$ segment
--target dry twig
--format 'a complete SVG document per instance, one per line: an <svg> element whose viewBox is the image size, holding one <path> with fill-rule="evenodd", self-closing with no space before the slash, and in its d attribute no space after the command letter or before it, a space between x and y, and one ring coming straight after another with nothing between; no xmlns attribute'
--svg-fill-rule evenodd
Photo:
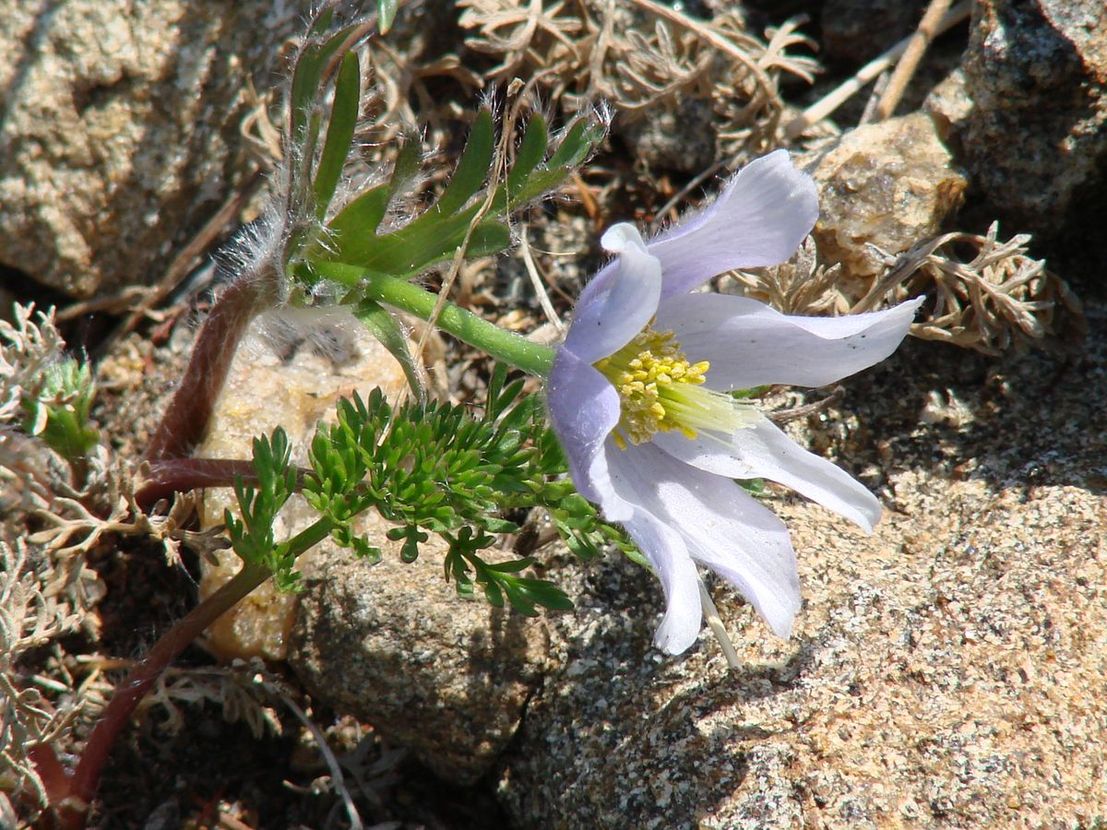
<svg viewBox="0 0 1107 830"><path fill-rule="evenodd" d="M903 54L896 66L874 112L874 120L884 120L892 115L916 70L929 45L940 33L940 27L951 4L951 0L931 0L915 32L909 39Z"/></svg>
<svg viewBox="0 0 1107 830"><path fill-rule="evenodd" d="M736 287L740 293L763 302L787 314L820 315L834 315L849 312L850 303L837 286L842 271L840 263L828 268L819 264L814 240L808 236L790 260L777 266L749 271L734 271L722 279L720 287L726 292Z"/></svg>
<svg viewBox="0 0 1107 830"><path fill-rule="evenodd" d="M57 684L58 697L65 703L54 706L38 688L25 685L18 666L20 658L30 650L40 648L86 626L91 605L103 595L102 591L73 591L73 581L65 570L56 569L49 558L21 539L10 545L0 540L0 778L6 778L15 795L28 794L42 808L48 803L45 785L28 754L33 747L52 743L67 731L90 701L70 684Z"/></svg>
<svg viewBox="0 0 1107 830"><path fill-rule="evenodd" d="M830 115L847 100L888 69L905 53L912 41L913 36L904 39L857 71L854 76L837 87L786 125L784 129L784 137L789 140L797 138L815 124ZM953 8L943 17L934 30L934 38L961 22L969 16L972 6L971 0L966 0Z"/></svg>
<svg viewBox="0 0 1107 830"><path fill-rule="evenodd" d="M733 155L745 148L759 151L772 142L784 105L778 90L780 76L787 73L811 81L818 65L809 57L790 54L796 46L811 46L811 41L798 33L796 20L767 31L768 43L748 32L741 16L724 12L705 22L654 0L632 0L621 4L591 0L544 2L540 0L462 0L461 26L471 31L467 46L501 60L486 76L492 80L518 76L539 80L541 89L568 112L585 102L604 99L624 113L641 115L658 106L672 107L691 97L710 101L717 119L720 141Z"/></svg>
<svg viewBox="0 0 1107 830"><path fill-rule="evenodd" d="M896 302L924 291L934 291L936 303L927 320L913 324L911 334L922 339L938 340L996 356L1010 348L1062 334L1062 319L1071 333L1079 336L1085 327L1081 304L1062 279L1047 270L1044 261L1028 257L1029 234L1019 234L1004 243L998 240L998 223L993 222L986 235L952 232L920 243L899 257L884 277L878 280L853 310L862 311ZM958 248L975 252L970 259L958 254Z"/></svg>

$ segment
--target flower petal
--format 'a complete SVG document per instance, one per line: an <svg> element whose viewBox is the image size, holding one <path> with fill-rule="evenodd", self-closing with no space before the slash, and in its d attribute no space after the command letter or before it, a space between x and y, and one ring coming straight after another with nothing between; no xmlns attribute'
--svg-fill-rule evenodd
<svg viewBox="0 0 1107 830"><path fill-rule="evenodd" d="M787 260L812 228L819 215L817 191L810 177L794 168L786 150L778 150L752 162L738 172L714 202L700 213L683 219L648 244L648 252L660 260L664 275L663 298L686 293L719 273L737 268L773 265Z"/></svg>
<svg viewBox="0 0 1107 830"><path fill-rule="evenodd" d="M586 363L594 363L618 350L642 330L656 312L661 290L661 264L648 252L640 234L632 225L621 223L610 227L600 241L605 249L619 255L617 259L602 269L587 285L578 301L575 314L564 345Z"/></svg>
<svg viewBox="0 0 1107 830"><path fill-rule="evenodd" d="M547 403L551 424L567 457L572 478L579 492L593 502L599 504L611 521L621 521L632 516L631 508L615 495L608 471L604 443L620 419L620 401L617 391L593 366L580 360L575 354L563 348L557 351L548 383Z"/></svg>
<svg viewBox="0 0 1107 830"><path fill-rule="evenodd" d="M699 576L696 566L680 536L651 514L641 509L635 509L633 517L623 524L642 552L652 564L661 582L666 600L666 610L655 634L654 643L661 650L674 655L682 653L695 643L702 625L702 609L699 591Z"/></svg>
<svg viewBox="0 0 1107 830"><path fill-rule="evenodd" d="M681 536L692 559L718 572L746 598L779 636L788 637L801 602L795 555L784 524L770 511L762 506L732 481L683 464L651 444L642 444L624 451L608 450L608 467L615 490ZM628 525L634 539L639 541L634 528Z"/></svg>
<svg viewBox="0 0 1107 830"><path fill-rule="evenodd" d="M672 470L656 468L660 455L649 445L630 446L625 450L619 450L611 440L604 446L612 484L620 498L633 505L631 518L622 522L628 533L652 565L662 584L666 600L666 611L655 635L655 646L670 654L679 654L688 649L696 640L702 625L702 613L698 572L680 532L663 510L658 511L655 494L658 478Z"/></svg>
<svg viewBox="0 0 1107 830"><path fill-rule="evenodd" d="M661 302L657 315L657 328L673 330L685 354L693 361L708 360L711 364L705 381L708 387L719 390L749 388L766 384L820 386L837 381L881 361L893 353L903 339L923 298L918 298L883 311L829 318L787 316L750 298L715 294L689 294Z"/></svg>
<svg viewBox="0 0 1107 830"><path fill-rule="evenodd" d="M867 532L871 532L882 511L881 504L868 489L835 464L802 448L767 418L761 417L752 428L739 430L731 436L702 435L691 440L676 432L660 433L653 439L655 443L675 458L704 471L729 478L764 478L784 485L859 525Z"/></svg>

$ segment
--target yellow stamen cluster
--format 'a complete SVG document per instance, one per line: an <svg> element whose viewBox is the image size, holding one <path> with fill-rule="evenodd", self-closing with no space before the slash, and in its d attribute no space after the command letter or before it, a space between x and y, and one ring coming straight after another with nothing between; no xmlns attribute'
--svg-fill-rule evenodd
<svg viewBox="0 0 1107 830"><path fill-rule="evenodd" d="M658 432L677 430L690 439L697 437L697 429L707 429L732 432L749 424L748 408L728 395L701 388L710 365L708 361L690 363L671 331L659 332L648 326L620 350L596 363L595 367L611 381L621 397L621 419L613 437L619 447L626 450L627 442L638 444L648 441Z"/></svg>

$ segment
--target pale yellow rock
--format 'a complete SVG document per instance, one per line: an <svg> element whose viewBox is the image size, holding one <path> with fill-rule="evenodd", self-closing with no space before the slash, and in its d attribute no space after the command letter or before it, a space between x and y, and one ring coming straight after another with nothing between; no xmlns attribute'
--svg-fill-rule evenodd
<svg viewBox="0 0 1107 830"><path fill-rule="evenodd" d="M863 125L844 134L832 148L819 157L811 172L820 192L820 217L812 233L818 244L821 261L828 263L842 262L846 279L856 281L858 295L864 292L872 278L885 271L881 254L868 246L873 246L892 256L939 232L943 221L960 203L968 182L954 166L952 156L942 142L931 116L921 112L872 124Z"/></svg>
<svg viewBox="0 0 1107 830"><path fill-rule="evenodd" d="M357 392L364 398L377 386L393 399L407 385L399 362L347 311L296 310L262 316L251 327L237 353L206 438L195 455L216 458L250 458L252 439L281 425L289 435L294 463L306 465L308 445L319 420L333 420L336 401ZM297 602L295 594L280 593L268 582L217 621L208 631L208 647L224 658L259 656L269 659L284 659ZM237 572L240 562L232 551L223 551L217 564L204 563L200 587L201 600L210 595ZM313 514L300 497L293 497L279 518L275 538L284 538L308 526ZM223 522L223 511L235 502L231 490L221 489L206 492L201 520L206 527Z"/></svg>

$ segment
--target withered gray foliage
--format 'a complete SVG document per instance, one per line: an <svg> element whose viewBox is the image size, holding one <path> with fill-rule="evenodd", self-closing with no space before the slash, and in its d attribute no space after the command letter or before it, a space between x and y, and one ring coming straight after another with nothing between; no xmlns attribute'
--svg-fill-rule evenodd
<svg viewBox="0 0 1107 830"><path fill-rule="evenodd" d="M837 288L841 270L841 264L826 267L818 263L815 241L808 235L792 259L777 266L749 271L734 271L722 278L718 287L726 293L739 293L765 303L786 314L831 316L848 313L850 304Z"/></svg>
<svg viewBox="0 0 1107 830"><path fill-rule="evenodd" d="M780 116L785 107L778 88L785 73L810 81L819 67L811 57L793 54L794 47L811 45L792 22L766 32L767 40L751 32L741 14L727 11L702 21L648 0L627 0L617 3L594 0L547 2L540 0L462 0L461 25L472 33L465 43L472 49L492 56L500 62L486 74L489 80L509 80L516 77L534 81L540 90L568 111L586 102L604 100L631 117L658 106L673 106L682 96L712 101L722 151L728 155L775 146Z"/></svg>
<svg viewBox="0 0 1107 830"><path fill-rule="evenodd" d="M255 739L267 734L281 735L282 725L270 705L273 694L257 679L266 676L265 667L257 657L250 661L236 660L229 666L211 667L167 668L158 678L151 692L140 704L139 712L157 708L161 713L157 726L159 732L177 735L186 725L186 717L182 707L208 702L220 705L226 723L245 722Z"/></svg>
<svg viewBox="0 0 1107 830"><path fill-rule="evenodd" d="M16 304L12 306L14 322L0 321L0 481L3 487L0 503L5 509L31 509L48 504L51 493L69 485L69 467L62 459L34 436L44 428L45 423L24 423L29 403L43 398L48 369L64 359L65 343L55 324L54 310L37 311L32 303L27 305ZM36 409L40 418L45 417L46 407Z"/></svg>
<svg viewBox="0 0 1107 830"><path fill-rule="evenodd" d="M54 692L61 690L53 702L32 679L25 677L20 661L28 652L55 644L61 637L94 624L89 611L103 594L102 585L80 556L56 558L26 538L0 539L0 790L45 804L43 785L26 753L35 745L49 742L63 734L84 705L70 685L53 679ZM34 435L45 425L28 422L29 402L44 400L47 371L64 358L65 343L55 325L53 309L37 313L33 305L13 305L14 322L0 321L0 508L17 527L19 515L49 508L59 492L73 493L70 466Z"/></svg>
<svg viewBox="0 0 1107 830"><path fill-rule="evenodd" d="M98 599L102 591L91 590L89 586L97 584L94 576L84 570L85 591L75 592L72 575L56 568L45 553L20 539L10 544L0 540L0 790L16 797L29 797L43 806L47 801L43 783L28 755L29 750L40 744L49 744L64 734L89 701L71 684L62 683L54 677L48 685L58 694L51 699L19 665L21 658L29 651L49 645L87 625L91 599Z"/></svg>
<svg viewBox="0 0 1107 830"><path fill-rule="evenodd" d="M13 323L0 319L0 423L15 423L22 415L24 398L37 395L43 385L49 367L63 358L65 343L56 327L53 308L37 313L33 303L27 305L15 304L11 307L15 318Z"/></svg>
<svg viewBox="0 0 1107 830"><path fill-rule="evenodd" d="M991 355L999 355L1009 349L1058 336L1080 337L1086 326L1080 302L1061 278L1047 270L1045 261L1027 256L1030 234L1019 234L1004 242L998 239L998 222L993 222L985 235L952 232L918 243L898 258L885 275L875 281L869 292L855 307L856 312L892 303L926 292L935 296L935 305L924 320L913 325L911 333L918 338L947 342Z"/></svg>
<svg viewBox="0 0 1107 830"><path fill-rule="evenodd" d="M1058 338L1079 339L1086 329L1082 305L1064 281L1046 268L1045 261L1028 256L1029 234L1019 234L1006 241L998 240L998 223L992 223L985 235L953 231L920 242L899 256L891 259L885 272L873 280L863 297L850 296L839 281L840 265L826 267L818 263L813 241L809 237L791 260L776 267L730 273L721 282L721 290L731 290L762 301L786 313L819 315L859 313L887 307L927 292L936 298L923 319L913 324L910 333L918 338L945 342L995 356L1009 349Z"/></svg>
<svg viewBox="0 0 1107 830"><path fill-rule="evenodd" d="M30 422L28 401L46 401L42 378L64 356L65 343L55 325L53 311L35 312L33 305L15 306L13 323L0 321L0 504L10 540L0 539L0 792L43 806L47 795L27 752L35 746L71 740L71 724L102 705L100 673L94 669L78 682L63 666L60 639L83 629L95 641L99 621L93 610L106 594L104 584L87 564L88 554L109 537L138 536L160 540L170 561L176 561L181 540L199 546L222 543L183 526L193 508L188 496L179 498L167 512L147 516L132 501L129 475L104 445L93 446L83 461L84 473L79 489L70 465L35 435L42 426ZM30 654L42 654L43 648L55 651L49 671L23 665ZM26 522L32 516L43 526L31 534Z"/></svg>

